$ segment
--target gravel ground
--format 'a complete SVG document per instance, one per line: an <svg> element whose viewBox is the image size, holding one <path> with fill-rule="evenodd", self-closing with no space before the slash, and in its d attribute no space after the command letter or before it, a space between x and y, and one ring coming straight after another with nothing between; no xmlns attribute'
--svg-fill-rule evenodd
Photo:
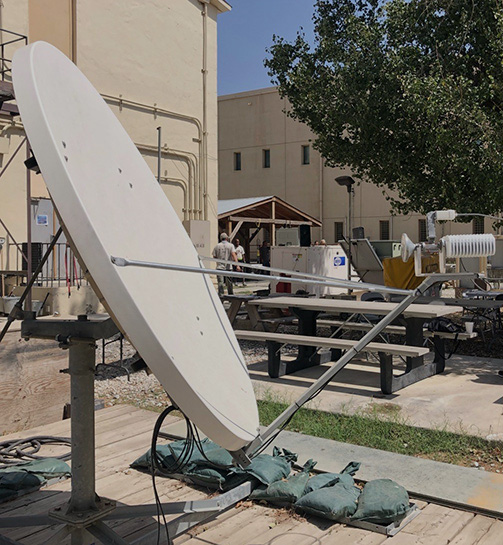
<svg viewBox="0 0 503 545"><path fill-rule="evenodd" d="M98 364L95 383L95 393L96 397L104 400L107 406L122 403L132 404L141 408L160 410L169 404L169 399L156 377L152 374L147 374L146 370L132 371L132 365L137 359L134 348L125 340L123 346L123 364L120 363L120 346L118 341L105 346L105 361L107 365ZM267 357L267 350L262 343L244 341L240 342L246 363L250 364L262 361ZM100 343L97 352L97 362L102 362L102 348Z"/></svg>

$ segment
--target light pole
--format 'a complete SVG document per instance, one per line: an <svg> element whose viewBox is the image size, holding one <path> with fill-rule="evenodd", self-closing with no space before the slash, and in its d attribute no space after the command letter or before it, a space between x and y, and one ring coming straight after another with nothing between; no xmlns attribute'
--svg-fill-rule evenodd
<svg viewBox="0 0 503 545"><path fill-rule="evenodd" d="M344 175L346 176L340 176L335 178L336 183L347 188L348 196L348 249L349 247L348 256L347 279L351 280L352 251L352 245L351 247L352 237L352 203L353 185L355 184L355 180L350 176Z"/></svg>

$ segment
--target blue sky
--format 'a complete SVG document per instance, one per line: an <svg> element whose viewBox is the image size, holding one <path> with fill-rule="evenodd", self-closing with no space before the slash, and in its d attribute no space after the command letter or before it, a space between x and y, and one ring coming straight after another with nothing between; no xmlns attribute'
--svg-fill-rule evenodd
<svg viewBox="0 0 503 545"><path fill-rule="evenodd" d="M271 86L270 79L263 64L266 54L265 50L272 44L272 35L276 34L290 40L294 39L298 29L302 27L309 41L312 42L313 32L312 19L314 0L230 0L233 10L218 17L218 94L222 95Z"/></svg>

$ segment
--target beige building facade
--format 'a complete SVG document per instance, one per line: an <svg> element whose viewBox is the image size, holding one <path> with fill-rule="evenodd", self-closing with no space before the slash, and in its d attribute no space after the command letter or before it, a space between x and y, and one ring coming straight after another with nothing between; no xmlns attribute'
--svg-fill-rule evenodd
<svg viewBox="0 0 503 545"><path fill-rule="evenodd" d="M0 27L27 37L28 42L43 40L55 45L77 64L106 100L137 146L154 173L158 172L158 139L160 130L161 146L161 185L188 230L197 225L196 231L200 234L201 221L206 223L208 247L199 250L209 253L211 244L217 237L217 17L231 8L224 0L150 0L134 1L112 0L4 0L0 4ZM35 225L40 202L46 210L48 194L41 176L32 175L29 188L26 179L26 170L23 164L27 152L22 148L0 178L0 217L6 228L0 225L0 237L7 239L1 254L0 270L19 268L19 253L13 240L20 244L27 241L28 214ZM22 119L2 110L0 117L0 168L5 167L24 138ZM42 236L45 227L48 241L57 227L50 217L47 226L39 225L33 234L35 239ZM5 46L2 51L4 59L12 59L15 49L25 43L21 40ZM9 61L3 59L3 79L10 80ZM4 31L0 37L4 44L14 36ZM31 199L31 212L27 204Z"/></svg>
<svg viewBox="0 0 503 545"><path fill-rule="evenodd" d="M349 202L347 190L336 183L335 178L342 175L351 175L350 170L325 167L321 155L311 146L315 136L307 126L287 116L284 112L287 106L275 87L262 89L219 97L219 199L229 199L275 195L323 222L322 228L313 230L313 239L325 239L330 245L348 234L348 214ZM363 227L366 237L373 240L399 240L403 232L407 233L413 241L425 240L426 232L425 217L418 214L391 216L389 205L381 189L370 183L362 181L354 189L352 227ZM491 222L482 218L468 224L446 224L441 227L442 234L490 232Z"/></svg>

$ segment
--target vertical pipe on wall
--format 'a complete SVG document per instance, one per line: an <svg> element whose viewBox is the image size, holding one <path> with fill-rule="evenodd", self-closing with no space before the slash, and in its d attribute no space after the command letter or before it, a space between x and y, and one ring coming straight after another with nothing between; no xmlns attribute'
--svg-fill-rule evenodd
<svg viewBox="0 0 503 545"><path fill-rule="evenodd" d="M351 280L352 249L352 220L353 210L352 208L354 192L352 185L349 185L348 188L348 242L349 240L348 247L349 248L348 255L348 261L349 261L347 269L347 279ZM347 292L350 293L350 291Z"/></svg>
<svg viewBox="0 0 503 545"><path fill-rule="evenodd" d="M27 253L26 257L27 265L27 283L30 282L32 274L32 231L31 218L32 214L31 207L31 172L29 168L26 168L26 195L27 217ZM25 310L30 311L32 310L32 291L30 287L26 299ZM30 159L30 146L28 140L26 140L26 159Z"/></svg>
<svg viewBox="0 0 503 545"><path fill-rule="evenodd" d="M207 140L208 136L207 129L207 76L208 72L207 65L207 21L208 17L207 6L207 0L202 0L203 34L203 65L202 69L203 113L203 128L202 133L203 161L201 166L202 172L202 180L203 187L199 189L199 196L202 192L203 203L200 197L198 209L205 211L201 219L201 212L198 213L199 220L200 219L208 220L208 147Z"/></svg>
<svg viewBox="0 0 503 545"><path fill-rule="evenodd" d="M71 19L71 60L77 65L77 0L71 0L71 7L70 5L71 13L70 15Z"/></svg>
<svg viewBox="0 0 503 545"><path fill-rule="evenodd" d="M323 227L324 223L323 210L323 199L324 171L323 158L320 152L320 162L319 185L319 218L321 222L320 233L320 239L324 239L324 231Z"/></svg>
<svg viewBox="0 0 503 545"><path fill-rule="evenodd" d="M157 126L158 138L157 160L157 179L158 183L161 183L161 176L162 146L162 132L161 126Z"/></svg>

